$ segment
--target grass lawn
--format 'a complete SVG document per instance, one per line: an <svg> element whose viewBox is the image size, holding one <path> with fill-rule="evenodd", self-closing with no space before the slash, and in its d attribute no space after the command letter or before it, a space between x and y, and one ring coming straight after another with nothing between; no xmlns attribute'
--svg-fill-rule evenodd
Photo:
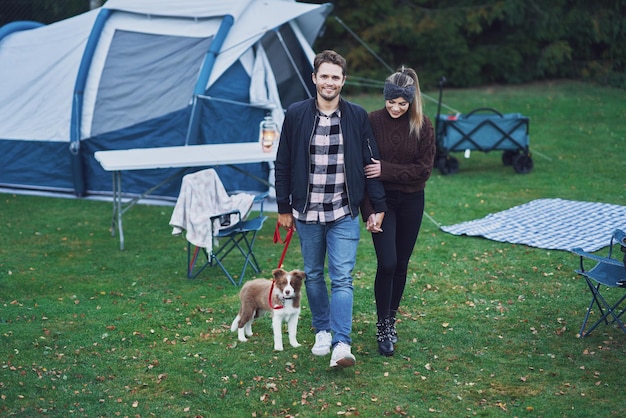
<svg viewBox="0 0 626 418"><path fill-rule="evenodd" d="M206 270L195 280L186 279L186 241L172 236L169 221L173 207L138 205L124 215L126 250L110 232L111 202L0 194L0 416L160 417L423 416L616 417L626 415L623 393L626 335L616 327L600 327L584 339L576 337L590 297L584 281L573 272L579 260L568 252L547 250L447 234L426 218L410 265L409 280L398 322L399 339L394 357L384 358L376 351L373 282L376 265L371 241L364 228L354 276L355 296L352 346L358 365L345 371L328 369L329 357L319 358L309 353L313 342L308 304L305 298L298 336L302 347L295 349L286 344L284 352L274 352L270 320L262 317L254 325L255 336L240 344L229 326L238 311L238 288L231 285L218 268ZM444 91L444 103L464 113L486 105L503 113L518 112L529 117L534 170L522 176L501 163L500 152L473 153L468 160L459 155L459 173L447 177L435 172L426 186L426 213L442 226L470 220L539 198L559 198L625 205L626 97L625 91L566 81L518 86L502 86ZM283 247L272 243L276 215L272 213L257 241L256 250L266 278L278 261ZM284 263L287 269L303 267L296 235ZM350 97L371 111L383 105L381 96ZM434 118L437 104L426 101L426 113ZM624 294L621 288L608 295Z"/></svg>

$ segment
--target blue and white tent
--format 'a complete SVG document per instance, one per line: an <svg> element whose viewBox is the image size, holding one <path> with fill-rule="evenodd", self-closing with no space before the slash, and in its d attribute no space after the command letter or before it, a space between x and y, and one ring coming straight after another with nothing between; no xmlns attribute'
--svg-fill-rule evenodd
<svg viewBox="0 0 626 418"><path fill-rule="evenodd" d="M284 109L291 103L315 95L311 80L313 52L311 47L332 9L331 5L306 4L289 0L108 0L101 8L46 26L31 22L14 22L0 28L0 187L28 189L85 195L111 193L111 175L103 170L93 157L94 151L105 150L231 142L256 141L260 122L269 111L280 127ZM139 193L173 174L175 170L144 170L125 173L123 188L124 192ZM227 188L234 190L261 190L266 186L224 166L220 175ZM176 197L180 186L180 178L153 193L159 196ZM251 170L263 179L268 177L268 165L260 163Z"/></svg>

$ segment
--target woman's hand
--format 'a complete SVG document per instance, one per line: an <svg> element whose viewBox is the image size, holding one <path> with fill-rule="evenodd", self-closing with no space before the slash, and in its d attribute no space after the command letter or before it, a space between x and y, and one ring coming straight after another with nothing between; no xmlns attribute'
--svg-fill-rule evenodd
<svg viewBox="0 0 626 418"><path fill-rule="evenodd" d="M371 158L372 164L369 164L364 167L365 177L368 178L375 178L380 177L381 173L381 167L380 160L377 160L373 158Z"/></svg>
<svg viewBox="0 0 626 418"><path fill-rule="evenodd" d="M378 233L383 231L382 227L382 223L384 218L384 212L379 213L371 214L368 218L366 224L366 228L369 232L374 233Z"/></svg>

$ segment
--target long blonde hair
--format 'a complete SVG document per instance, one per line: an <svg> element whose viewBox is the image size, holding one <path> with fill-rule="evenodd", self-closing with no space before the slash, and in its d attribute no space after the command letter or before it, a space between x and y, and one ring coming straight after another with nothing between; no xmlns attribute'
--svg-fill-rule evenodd
<svg viewBox="0 0 626 418"><path fill-rule="evenodd" d="M410 134L414 134L419 139L419 134L424 122L422 97L417 74L412 68L402 66L401 68L387 78L385 81L391 83L403 88L410 86L415 86L415 97L410 103L408 111L410 124Z"/></svg>

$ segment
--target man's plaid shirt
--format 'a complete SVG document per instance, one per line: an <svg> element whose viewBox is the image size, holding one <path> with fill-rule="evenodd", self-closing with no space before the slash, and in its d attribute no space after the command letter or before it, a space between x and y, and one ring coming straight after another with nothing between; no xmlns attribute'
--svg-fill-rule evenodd
<svg viewBox="0 0 626 418"><path fill-rule="evenodd" d="M328 223L339 220L350 213L348 198L345 186L344 157L343 137L340 127L341 113L339 109L329 115L325 115L318 110L317 123L314 136L310 146L309 200L308 211L303 214L298 212L294 209L294 218L309 223Z"/></svg>

